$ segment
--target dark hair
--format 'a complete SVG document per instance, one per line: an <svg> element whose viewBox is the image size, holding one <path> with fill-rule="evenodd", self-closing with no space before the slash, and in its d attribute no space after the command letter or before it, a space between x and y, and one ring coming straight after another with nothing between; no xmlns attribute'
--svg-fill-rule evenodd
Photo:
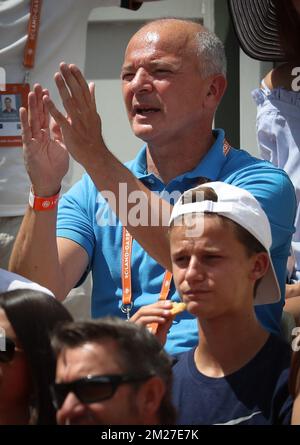
<svg viewBox="0 0 300 445"><path fill-rule="evenodd" d="M172 360L165 351L154 335L153 335L145 328L136 324L122 320L116 317L106 317L101 319L87 322L78 322L68 323L57 328L54 333L52 341L52 346L55 353L56 357L66 348L75 348L87 342L102 343L107 340L114 340L118 349L118 354L116 360L125 373L137 377L151 374L161 378L165 384L166 388L165 394L162 400L158 415L161 424L175 424L175 411L171 399L172 377Z"/></svg>
<svg viewBox="0 0 300 445"><path fill-rule="evenodd" d="M292 0L274 0L275 7L278 26L279 36L282 48L286 56L287 60L294 62L299 62L300 58L299 52L300 42L300 18L298 14L293 5Z"/></svg>
<svg viewBox="0 0 300 445"><path fill-rule="evenodd" d="M300 392L300 350L298 351L293 353L291 363L289 379L289 387L290 393L292 396L294 400Z"/></svg>
<svg viewBox="0 0 300 445"><path fill-rule="evenodd" d="M56 365L54 356L51 348L50 333L59 322L67 321L71 321L72 317L64 306L54 298L42 292L29 289L20 289L0 294L0 306L4 311L15 332L27 359L31 373L33 389L32 400L32 406L35 412L36 417L35 424L56 424L55 413L50 394L49 385L55 380L55 371Z"/></svg>

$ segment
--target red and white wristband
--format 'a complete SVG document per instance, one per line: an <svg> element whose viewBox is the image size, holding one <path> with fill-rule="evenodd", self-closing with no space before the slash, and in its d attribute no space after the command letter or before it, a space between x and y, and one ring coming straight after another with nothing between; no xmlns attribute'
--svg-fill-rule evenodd
<svg viewBox="0 0 300 445"><path fill-rule="evenodd" d="M45 211L54 209L56 207L59 200L60 191L59 189L58 193L52 196L46 197L42 197L38 196L33 193L32 188L30 188L29 200L29 204L32 209L39 211Z"/></svg>

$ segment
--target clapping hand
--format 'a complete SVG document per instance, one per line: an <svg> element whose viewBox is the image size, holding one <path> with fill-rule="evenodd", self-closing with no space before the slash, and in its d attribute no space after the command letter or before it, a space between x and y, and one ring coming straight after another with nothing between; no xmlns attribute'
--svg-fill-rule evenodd
<svg viewBox="0 0 300 445"><path fill-rule="evenodd" d="M62 179L68 170L69 162L69 156L63 143L57 138L51 137L49 125L49 110L45 98L49 98L49 94L47 90L42 89L41 85L36 84L28 97L28 112L24 107L20 108L20 119L22 127L22 135L25 165L30 178L34 192L40 196L50 196L58 192L60 188Z"/></svg>
<svg viewBox="0 0 300 445"><path fill-rule="evenodd" d="M65 117L56 107L49 97L45 95L43 98L45 106L48 108L52 116L60 127L64 142L67 149L74 159L76 160L88 170L89 165L92 165L100 159L101 149L106 148L103 141L101 131L101 120L97 112L95 97L95 86L93 82L88 85L80 71L75 65L68 65L63 62L60 66L60 72L55 74L55 81L65 109L68 117Z"/></svg>

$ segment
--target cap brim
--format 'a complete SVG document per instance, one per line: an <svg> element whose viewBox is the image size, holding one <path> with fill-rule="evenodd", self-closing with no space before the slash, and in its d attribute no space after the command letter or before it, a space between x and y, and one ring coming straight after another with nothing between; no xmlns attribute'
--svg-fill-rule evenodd
<svg viewBox="0 0 300 445"><path fill-rule="evenodd" d="M265 61L284 61L286 58L280 43L275 6L272 0L228 0L229 10L238 39L243 50L246 54L255 59Z"/></svg>
<svg viewBox="0 0 300 445"><path fill-rule="evenodd" d="M270 263L269 268L267 272L263 277L260 282L258 286L257 285L256 295L254 299L254 305L259 305L276 303L280 301L281 297L281 292L274 268L270 258Z"/></svg>

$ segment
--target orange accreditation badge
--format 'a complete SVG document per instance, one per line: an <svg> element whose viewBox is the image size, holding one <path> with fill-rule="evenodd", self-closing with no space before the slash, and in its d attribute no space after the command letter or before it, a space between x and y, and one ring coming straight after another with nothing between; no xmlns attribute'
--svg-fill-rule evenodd
<svg viewBox="0 0 300 445"><path fill-rule="evenodd" d="M23 83L7 84L1 81L0 90L0 147L14 147L22 146L21 127L19 116L19 110L21 106L27 108L27 101L30 88L29 83L25 82ZM25 79L28 79L29 71L34 67L40 21L42 4L42 0L30 0L30 13L28 25L27 40L24 50L23 63L25 70ZM0 76L5 77L2 69L0 72Z"/></svg>
<svg viewBox="0 0 300 445"><path fill-rule="evenodd" d="M0 90L0 147L13 147L22 146L21 125L19 115L19 108L22 106L27 108L27 99L30 88L28 83L22 84L5 84L5 90Z"/></svg>

